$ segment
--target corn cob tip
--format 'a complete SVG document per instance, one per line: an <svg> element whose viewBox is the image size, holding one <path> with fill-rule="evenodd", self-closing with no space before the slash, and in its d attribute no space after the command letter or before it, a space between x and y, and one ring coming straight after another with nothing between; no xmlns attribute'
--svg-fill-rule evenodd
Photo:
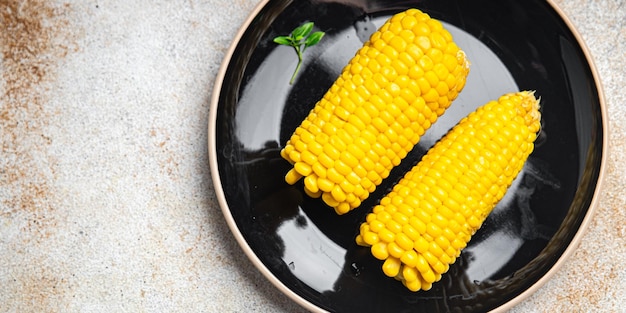
<svg viewBox="0 0 626 313"><path fill-rule="evenodd" d="M526 98L525 102L523 99L523 102L528 103L527 108L528 117L527 121L528 125L535 124L531 130L531 131L538 132L541 126L540 119L541 121L540 105L541 99L535 97L535 91L522 91L521 94ZM532 129L536 128L536 130Z"/></svg>
<svg viewBox="0 0 626 313"><path fill-rule="evenodd" d="M512 93L508 94L502 96L499 100L500 101L511 99L519 99L519 103L514 103L517 105L518 115L524 119L525 123L528 127L531 132L535 133L539 131L541 126L540 121L541 117L540 108L540 100L535 97L535 90L525 90L516 93Z"/></svg>
<svg viewBox="0 0 626 313"><path fill-rule="evenodd" d="M457 59L461 61L463 66L464 70L469 72L471 65L471 63L466 54L464 50L459 49L457 52Z"/></svg>
<svg viewBox="0 0 626 313"><path fill-rule="evenodd" d="M540 99L535 98L535 92L537 91L531 90L525 90L517 93L522 99L521 102L522 102L522 106L526 111L528 113L535 111L538 111L540 108Z"/></svg>

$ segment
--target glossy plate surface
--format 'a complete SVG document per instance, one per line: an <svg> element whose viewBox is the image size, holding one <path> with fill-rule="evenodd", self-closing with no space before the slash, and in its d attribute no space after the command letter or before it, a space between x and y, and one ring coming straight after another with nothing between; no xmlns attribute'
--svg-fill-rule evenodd
<svg viewBox="0 0 626 313"><path fill-rule="evenodd" d="M345 312L478 312L508 308L531 293L547 279L574 248L592 213L603 173L606 154L606 119L601 90L584 46L571 26L554 5L545 1L430 1L304 0L294 1L279 0L262 2L242 28L226 57L215 86L209 121L209 154L215 189L228 224L246 254L267 278L290 297L308 309ZM303 194L301 185L290 186L284 182L284 175L291 166L278 155L287 139L329 87L362 43L390 16L409 7L415 7L442 21L472 63L467 85L458 98L407 157L359 208L343 216L338 216L318 199L312 199ZM403 174L420 159L427 149L461 118L482 104L503 94L519 90L535 90L542 103L543 129L533 154L503 200L488 218L447 274L428 291L410 292L399 283L385 276L380 269L381 263L370 255L369 249L357 246L354 239L365 216ZM305 61L294 85L288 83L297 60L293 49L272 43L274 36L289 34L292 29L306 21L313 21L317 30L327 32L322 41L305 52Z"/></svg>

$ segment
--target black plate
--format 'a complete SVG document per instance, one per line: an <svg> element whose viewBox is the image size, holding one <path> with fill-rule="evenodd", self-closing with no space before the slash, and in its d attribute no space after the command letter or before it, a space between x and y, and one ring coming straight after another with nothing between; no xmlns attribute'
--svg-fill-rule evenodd
<svg viewBox="0 0 626 313"><path fill-rule="evenodd" d="M303 0L295 1L277 0L261 3L243 27L227 56L219 74L212 99L209 126L209 152L215 189L229 226L245 252L266 277L293 299L308 309L347 312L473 312L509 308L540 286L573 249L593 210L606 155L606 126L603 100L594 69L578 36L554 5L545 1L467 1L435 0L431 1ZM318 199L312 199L303 194L301 185L290 186L284 182L284 175L291 166L278 155L281 147L369 35L390 16L409 7L415 7L444 22L472 63L467 85L459 97L407 157L359 208L343 216L338 216ZM542 102L543 128L536 148L519 177L447 274L429 291L411 292L380 271L381 262L371 256L368 249L356 245L353 240L364 217L405 171L417 162L426 150L461 118L478 106L504 93L518 90L535 90ZM292 29L306 21L314 21L316 29L327 32L322 42L306 51L304 64L294 85L287 83L297 62L294 50L271 42L275 36L289 34Z"/></svg>

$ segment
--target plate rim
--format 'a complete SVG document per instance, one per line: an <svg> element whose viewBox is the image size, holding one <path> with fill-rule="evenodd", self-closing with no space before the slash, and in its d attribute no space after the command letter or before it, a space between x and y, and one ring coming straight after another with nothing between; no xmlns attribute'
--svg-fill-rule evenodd
<svg viewBox="0 0 626 313"><path fill-rule="evenodd" d="M247 242L238 227L227 202L221 181L217 159L216 125L220 94L226 73L234 52L241 41L244 34L263 8L275 0L261 0L253 8L235 34L224 56L215 78L209 105L208 128L208 147L209 163L211 178L218 203L231 233L236 240L239 246L258 271L281 292L302 307L312 312L329 312L312 303L289 288L266 267ZM603 131L600 164L595 188L587 211L577 231L555 263L535 282L523 291L498 307L489 312L500 313L506 312L522 302L536 292L549 281L562 268L564 263L572 256L579 246L597 210L601 196L600 192L606 180L606 171L609 152L609 123L603 87L592 54L578 30L570 19L554 0L546 0L547 4L551 7L568 28L582 51L586 62L589 67L597 91L602 121L601 127Z"/></svg>

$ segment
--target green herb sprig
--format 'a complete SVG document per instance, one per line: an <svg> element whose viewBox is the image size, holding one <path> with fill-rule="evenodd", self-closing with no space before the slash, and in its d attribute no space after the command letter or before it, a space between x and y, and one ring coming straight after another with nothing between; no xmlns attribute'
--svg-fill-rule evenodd
<svg viewBox="0 0 626 313"><path fill-rule="evenodd" d="M294 48L298 57L298 63L290 80L290 84L293 84L296 76L303 62L303 54L306 49L307 48L316 44L321 40L325 33L321 31L312 32L314 24L313 22L307 22L295 28L289 36L277 36L272 40L276 43L282 45L290 46Z"/></svg>

